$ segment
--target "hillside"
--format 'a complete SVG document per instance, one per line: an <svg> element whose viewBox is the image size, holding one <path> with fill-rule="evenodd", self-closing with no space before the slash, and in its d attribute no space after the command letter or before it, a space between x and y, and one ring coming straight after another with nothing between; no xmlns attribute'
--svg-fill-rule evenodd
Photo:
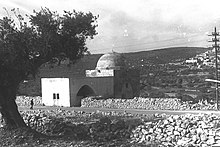
<svg viewBox="0 0 220 147"><path fill-rule="evenodd" d="M205 52L209 49L208 48L190 47L176 47L174 48L169 48L154 50L148 51L134 52L128 53L124 53L124 55L127 59L128 64L131 66L137 66L137 67L144 63L145 64L149 64L147 63L154 64L164 64L172 62L178 62L183 61L189 58L193 57L198 54ZM77 68L75 69L81 68L82 70L89 69L94 69L98 60L101 56L103 54L93 54L89 56L86 56L80 61L76 64L74 66Z"/></svg>
<svg viewBox="0 0 220 147"><path fill-rule="evenodd" d="M150 51L146 51L130 53L125 54L125 56L129 59L127 60L131 63L137 64L140 63L141 59L144 59L144 61L153 64L164 64L172 62L176 62L183 61L198 54L205 52L209 49L208 48L190 47L176 47L172 48L168 48L155 50Z"/></svg>
<svg viewBox="0 0 220 147"><path fill-rule="evenodd" d="M141 70L142 70L145 65L152 64L164 64L172 62L183 61L198 54L202 53L208 50L207 48L186 47L178 47L174 48L169 48L156 50L148 51L125 53L124 55L127 59L128 65L131 67L137 68ZM86 69L95 69L98 59L103 55L101 54L95 54L87 56L86 56L77 62L76 64L72 65L73 68L77 74L82 74L84 73ZM20 84L19 93L19 94L24 95L40 95L40 90L41 92L40 85L40 80L38 76L35 80L32 79L25 83ZM140 73L144 74L144 70ZM57 65L52 65L55 66Z"/></svg>

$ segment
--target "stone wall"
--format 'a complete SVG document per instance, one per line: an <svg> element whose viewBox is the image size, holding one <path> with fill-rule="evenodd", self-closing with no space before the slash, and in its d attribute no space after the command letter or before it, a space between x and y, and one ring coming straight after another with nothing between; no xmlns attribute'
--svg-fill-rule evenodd
<svg viewBox="0 0 220 147"><path fill-rule="evenodd" d="M109 112L96 111L96 112L89 113L82 111L70 111L58 109L53 110L44 110L22 111L21 114L26 124L37 131L50 135L69 135L74 136L74 138L84 139L88 138L97 141L108 141L116 139L129 139L131 144L135 146L139 146L139 144L143 146L153 146L172 147L176 146L180 147L185 146L196 146L203 147L220 146L220 116L213 114L195 114L175 115L155 114L152 116L145 114L135 116L143 119L135 119L132 114L124 112L122 113L113 111Z"/></svg>
<svg viewBox="0 0 220 147"><path fill-rule="evenodd" d="M17 96L16 98L16 102L18 106L30 106L30 102L32 98L34 102L34 106L42 106L43 105L42 102L42 98L39 96L33 96L35 97L31 96Z"/></svg>
<svg viewBox="0 0 220 147"><path fill-rule="evenodd" d="M179 99L175 98L144 98L138 97L131 99L94 99L90 97L82 100L82 106L80 107L84 107L109 108L130 109L137 109L156 110L201 110L211 110L215 109L215 106L210 104L198 104L200 103L194 104L190 104L186 102L181 102Z"/></svg>
<svg viewBox="0 0 220 147"><path fill-rule="evenodd" d="M220 117L216 115L212 114L201 114L195 115L191 114L187 114L185 115L173 115L169 116L165 119L157 122L146 122L142 125L140 125L134 129L132 134L131 136L132 142L140 143L144 143L146 144L150 142L152 143L156 143L167 147L168 146L196 146L205 147L212 146L217 145L215 146L220 146L220 125L219 120L220 122Z"/></svg>
<svg viewBox="0 0 220 147"><path fill-rule="evenodd" d="M190 104L185 102L181 102L179 99L173 98L144 98L138 97L131 99L95 99L91 97L89 97L82 99L82 103L81 101L82 106L80 107L88 107L105 108L109 108L128 109L137 109L156 110L213 110L215 109L215 105L207 104L199 104L201 103L194 104ZM28 96L17 96L16 102L18 106L30 106L30 100L33 99L34 101L34 106L42 106L42 98L39 96L34 97Z"/></svg>

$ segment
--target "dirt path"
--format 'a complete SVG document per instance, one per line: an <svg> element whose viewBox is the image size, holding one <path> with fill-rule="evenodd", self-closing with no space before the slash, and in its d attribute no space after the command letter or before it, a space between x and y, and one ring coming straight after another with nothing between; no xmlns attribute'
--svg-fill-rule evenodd
<svg viewBox="0 0 220 147"><path fill-rule="evenodd" d="M40 106L35 106L33 110L39 110L37 109L43 110L47 109L48 110L60 109L65 110L84 111L86 112L101 111L111 111L122 112L126 112L134 114L153 114L157 113L159 114L163 113L173 115L178 115L190 113L195 114L204 113L209 114L213 114L220 115L220 111L210 110L177 110L152 110L134 109L119 109L101 108L94 108L76 107L58 107ZM25 110L30 110L30 108L28 107L18 107L18 108L20 111Z"/></svg>

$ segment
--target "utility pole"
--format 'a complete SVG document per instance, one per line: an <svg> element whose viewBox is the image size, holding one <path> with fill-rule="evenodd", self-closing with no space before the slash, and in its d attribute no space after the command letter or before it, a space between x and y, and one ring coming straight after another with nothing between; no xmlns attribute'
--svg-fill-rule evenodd
<svg viewBox="0 0 220 147"><path fill-rule="evenodd" d="M218 55L217 57L218 53L219 45L218 46L219 38L216 37L220 35L219 34L216 30L216 26L214 29L214 32L211 33L213 34L208 36L213 36L212 40L208 42L214 42L214 45L212 45L215 50L215 69L216 79L218 82ZM218 101L218 92L219 94L218 89L218 84L216 81L216 109L219 110L219 107L218 104L219 106Z"/></svg>

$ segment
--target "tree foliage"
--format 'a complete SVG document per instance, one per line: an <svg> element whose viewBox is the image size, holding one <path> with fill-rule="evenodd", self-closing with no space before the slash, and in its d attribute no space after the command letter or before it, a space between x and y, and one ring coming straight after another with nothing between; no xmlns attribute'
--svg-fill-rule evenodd
<svg viewBox="0 0 220 147"><path fill-rule="evenodd" d="M97 19L91 12L87 13L72 11L65 11L61 17L56 11L52 11L47 8L41 8L40 12L34 11L33 14L26 17L23 16L15 9L10 10L14 13L15 18L11 16L6 16L0 19L0 78L1 81L0 86L0 111L8 123L10 122L16 124L16 120L14 120L14 113L9 111L12 109L17 109L15 102L14 104L17 87L22 81L30 75L35 75L39 67L46 62L56 60L60 62L68 57L73 64L77 59L82 58L84 54L89 53L86 44L86 39L93 39L94 35L96 35ZM15 104L14 108L11 107Z"/></svg>

